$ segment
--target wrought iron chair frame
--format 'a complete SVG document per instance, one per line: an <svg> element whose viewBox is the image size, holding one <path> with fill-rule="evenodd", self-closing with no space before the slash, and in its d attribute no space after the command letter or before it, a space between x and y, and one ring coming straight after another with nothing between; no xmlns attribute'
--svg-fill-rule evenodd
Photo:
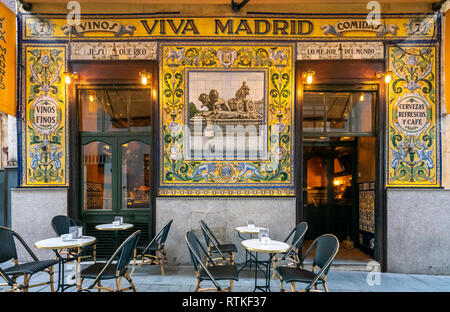
<svg viewBox="0 0 450 312"><path fill-rule="evenodd" d="M105 272L111 265L119 253L122 252L123 248L127 242L134 238L134 236L138 235L135 242L132 250L135 250L141 231L139 230L132 234L126 239L122 243L108 260L102 269L97 275L93 282L86 288L82 288L82 285L85 278L81 278L80 283L77 288L78 291L89 291L96 288L99 292L103 290L110 292L121 292L126 291L131 289L134 292L136 292L136 288L131 279L128 269L129 263L124 266L124 273L122 273L118 270L116 270L114 279L116 283L117 289L112 288L103 286L101 282L102 281L101 277ZM129 282L130 286L126 288L122 288L121 282L123 277ZM119 258L117 261L120 261L120 256Z"/></svg>
<svg viewBox="0 0 450 312"><path fill-rule="evenodd" d="M220 250L219 246L221 245L220 243L212 232L203 220L202 219L200 223L202 231L205 238L205 242L207 244L208 252L209 256L212 257L214 253L219 253L221 257L213 258L211 259L215 261L219 260L223 260L225 262L230 262L230 264L234 264L234 251L228 252L231 255L229 257L225 256L223 252ZM216 250L213 250L211 244L208 244L208 240L206 238L207 236L209 239L209 243L210 241L215 249ZM209 262L207 260L206 265L209 265Z"/></svg>
<svg viewBox="0 0 450 312"><path fill-rule="evenodd" d="M219 292L231 292L233 288L233 281L234 280L230 279L229 287L223 288L219 285L209 270L207 265L203 263L201 257L195 252L193 247L190 243L188 237L188 233L192 231L186 231L185 236L185 240L189 250L191 257L195 258L197 262L205 272L208 276L210 280L214 284L215 288L201 288L200 285L202 280L200 278L200 272L198 266L196 266L194 261L194 267L196 272L197 282L194 291L197 292L204 292L212 290L215 290ZM218 265L211 257L208 252L201 243L195 234L192 232L197 243L208 259L205 261L211 263L212 266Z"/></svg>
<svg viewBox="0 0 450 312"><path fill-rule="evenodd" d="M325 272L327 272L337 253L339 249L339 241L335 235L331 234L323 234L316 238L310 246L304 256L302 260L296 264L296 268L303 267L303 263L315 245L318 244L319 239L324 236L329 236L334 237L337 243L336 249L333 254L318 272L313 280L309 284L305 289L301 290L295 290L296 282L291 282L291 292L320 292L317 284L320 279L322 285L325 292L329 292L326 283L326 276ZM284 292L282 275L280 277L280 292ZM315 267L313 264L311 272L315 272ZM314 290L311 289L314 287Z"/></svg>
<svg viewBox="0 0 450 312"><path fill-rule="evenodd" d="M166 250L165 249L165 240L170 229L173 220L170 220L158 233L149 243L146 247L141 253L140 255L137 255L137 247L134 252L132 272L130 274L134 274L137 258L141 258L140 266L144 266L146 264L156 264L160 266L161 272L163 276L165 275L164 268L164 264L165 262L169 268L169 263ZM153 255L147 252L154 242L158 244L157 248L156 255ZM166 237L162 237L165 235Z"/></svg>
<svg viewBox="0 0 450 312"><path fill-rule="evenodd" d="M74 220L73 218L63 215L58 215L53 217L51 222L52 228L56 235L60 235L57 231L54 224L54 219L57 217L65 217L69 219L71 224L75 226L77 226L81 224L78 220ZM56 251L61 255L67 254L68 257L75 257L79 254L77 249L70 249L66 250L61 249ZM79 260L89 258L93 258L94 263L96 263L96 245L95 243L90 246L86 247L92 249L92 255L81 256L77 256Z"/></svg>
<svg viewBox="0 0 450 312"><path fill-rule="evenodd" d="M19 291L28 292L29 288L33 288L39 286L50 285L51 292L55 292L54 285L54 267L55 264L39 272L45 272L49 274L49 281L37 284L30 285L30 280L33 274L22 273L18 274L9 274L5 272L5 270L0 269L0 276L8 283L4 286L9 286L12 288L7 291ZM0 225L0 229L4 229L10 232L12 236L18 240L35 262L39 261L38 257L36 256L20 235L13 230L7 227L1 226ZM23 285L20 285L16 280L19 276L23 276ZM17 251L14 260L14 264L19 266L18 256L17 258Z"/></svg>
<svg viewBox="0 0 450 312"><path fill-rule="evenodd" d="M294 265L300 262L303 262L304 257L302 256L299 257L299 251L301 254L301 250L297 246L301 240L303 240L306 233L308 229L308 225L306 222L302 222L298 224L297 224L295 228L291 231L284 241L284 242L288 243L287 242L290 238L296 231L297 227L301 224L305 224L307 226L306 227L302 235L300 235L296 241L291 243L292 244L291 248L280 257L278 258L275 256L273 259L273 269L272 280L275 276L276 270L276 265L278 261L288 261L294 264ZM294 255L292 255L292 253L295 249Z"/></svg>

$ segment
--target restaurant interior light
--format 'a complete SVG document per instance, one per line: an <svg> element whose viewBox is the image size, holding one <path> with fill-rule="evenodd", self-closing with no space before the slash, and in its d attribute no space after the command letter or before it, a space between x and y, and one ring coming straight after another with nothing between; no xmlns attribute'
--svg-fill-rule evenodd
<svg viewBox="0 0 450 312"><path fill-rule="evenodd" d="M313 80L313 77L315 73L314 71L308 71L303 73L303 78L306 79L306 83L309 84L311 84Z"/></svg>
<svg viewBox="0 0 450 312"><path fill-rule="evenodd" d="M364 100L364 94L361 94L360 98L360 102L363 102Z"/></svg>
<svg viewBox="0 0 450 312"><path fill-rule="evenodd" d="M140 72L139 74L141 78L141 82L143 85L147 85L151 79L151 74L144 71L145 72Z"/></svg>

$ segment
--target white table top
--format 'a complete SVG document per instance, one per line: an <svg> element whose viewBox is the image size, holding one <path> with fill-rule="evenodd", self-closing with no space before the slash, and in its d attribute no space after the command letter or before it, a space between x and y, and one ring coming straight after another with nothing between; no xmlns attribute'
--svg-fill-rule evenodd
<svg viewBox="0 0 450 312"><path fill-rule="evenodd" d="M134 226L133 224L125 223L122 224L118 226L113 225L112 223L107 223L109 224L101 224L96 226L95 228L98 230L124 230L132 228Z"/></svg>
<svg viewBox="0 0 450 312"><path fill-rule="evenodd" d="M34 246L39 249L61 249L81 247L86 246L92 244L96 241L96 238L91 236L82 236L81 238L77 239L73 239L65 241L63 241L61 237L56 237L42 240L35 243Z"/></svg>
<svg viewBox="0 0 450 312"><path fill-rule="evenodd" d="M265 244L265 243L260 242L259 239L249 239L241 242L241 244L245 249L256 252L277 253L285 252L289 250L290 246L289 244L279 241L274 240L270 240L270 243Z"/></svg>
<svg viewBox="0 0 450 312"><path fill-rule="evenodd" d="M245 234L258 234L260 229L265 229L267 228L260 227L256 227L250 228L247 226L240 226L235 228L236 231Z"/></svg>

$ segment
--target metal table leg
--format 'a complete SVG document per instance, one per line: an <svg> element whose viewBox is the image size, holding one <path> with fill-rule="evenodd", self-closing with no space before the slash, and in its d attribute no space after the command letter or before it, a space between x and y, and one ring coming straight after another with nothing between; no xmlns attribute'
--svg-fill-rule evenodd
<svg viewBox="0 0 450 312"><path fill-rule="evenodd" d="M73 285L65 284L64 278L65 270L65 263L71 261L78 261L79 256L81 252L81 248L78 248L75 257L71 258L68 255L68 259L61 256L57 249L53 249L53 250L57 256L58 260L58 286L55 292L59 292L57 291L63 292L67 289L71 287L76 286L78 281ZM77 265L76 270L77 268L77 273L78 275L79 268Z"/></svg>
<svg viewBox="0 0 450 312"><path fill-rule="evenodd" d="M238 276L242 270L246 267L248 266L250 269L252 266L252 262L253 264L254 260L252 260L252 256L251 252L245 249L246 255L245 261L244 263L238 271ZM242 240L246 240L247 238L241 236L241 235L238 231L238 235ZM250 239L252 239L253 234L250 234Z"/></svg>
<svg viewBox="0 0 450 312"><path fill-rule="evenodd" d="M271 267L272 259L275 254L269 254L269 259L266 261L262 261L258 260L258 252L255 252L255 255L251 254L250 255L255 258L252 260L255 264L255 287L253 291L254 293L258 289L264 292L271 292L270 288L271 274L270 276L271 271ZM262 272L265 278L265 285L261 285L261 286L257 284L258 270ZM264 265L264 267L260 268L262 267L259 265Z"/></svg>

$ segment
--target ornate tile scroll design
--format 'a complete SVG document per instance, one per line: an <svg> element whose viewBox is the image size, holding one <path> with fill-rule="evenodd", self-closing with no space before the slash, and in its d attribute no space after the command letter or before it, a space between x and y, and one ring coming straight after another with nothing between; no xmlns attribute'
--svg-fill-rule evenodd
<svg viewBox="0 0 450 312"><path fill-rule="evenodd" d="M438 55L436 47L403 46L405 47L389 47L389 67L393 74L392 82L389 86L388 99L388 135L387 186L414 187L440 187L440 145L438 115L438 105L439 101L437 89L439 78L436 73Z"/></svg>
<svg viewBox="0 0 450 312"><path fill-rule="evenodd" d="M66 165L67 161L66 148L67 139L66 124L66 93L64 81L61 77L65 71L65 47L54 46L50 47L30 47L25 48L26 69L25 82L24 114L25 128L23 132L23 156L24 160L23 181L23 186L63 186L68 185Z"/></svg>
<svg viewBox="0 0 450 312"><path fill-rule="evenodd" d="M186 195L193 196L285 196L294 195L294 184L292 150L293 133L294 63L294 46L286 44L276 46L260 45L256 46L211 44L199 45L179 45L167 44L160 47L160 123L160 176L159 195L174 196ZM194 159L186 156L190 127L190 105L188 96L189 88L189 73L199 71L206 73L216 73L218 78L224 73L247 73L262 72L266 73L264 92L264 98L260 112L256 112L254 106L244 97L241 104L237 91L236 97L225 102L234 107L225 109L220 114L223 119L218 121L231 123L240 118L241 120L263 118L267 133L265 137L265 157L251 160L219 159ZM203 120L217 118L211 107L199 114L196 108L192 108ZM243 88L246 84L239 81ZM206 98L205 106L209 105Z"/></svg>

